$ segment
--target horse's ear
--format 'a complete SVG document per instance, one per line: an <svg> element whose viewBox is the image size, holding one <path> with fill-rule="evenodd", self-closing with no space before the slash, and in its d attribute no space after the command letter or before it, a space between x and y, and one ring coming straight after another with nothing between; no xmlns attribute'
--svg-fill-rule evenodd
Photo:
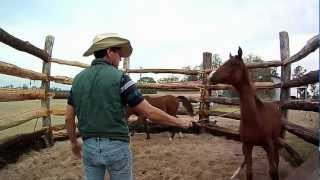
<svg viewBox="0 0 320 180"><path fill-rule="evenodd" d="M233 58L231 54L232 53L229 53L229 57L230 59Z"/></svg>
<svg viewBox="0 0 320 180"><path fill-rule="evenodd" d="M241 47L239 45L238 52L238 57L241 58L242 58L242 54L243 54Z"/></svg>

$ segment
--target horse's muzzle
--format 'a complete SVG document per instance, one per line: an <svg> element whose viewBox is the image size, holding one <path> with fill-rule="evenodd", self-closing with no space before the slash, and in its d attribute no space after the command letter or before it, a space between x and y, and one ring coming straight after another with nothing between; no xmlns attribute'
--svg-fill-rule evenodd
<svg viewBox="0 0 320 180"><path fill-rule="evenodd" d="M218 84L219 83L219 79L217 75L213 72L211 72L208 77L208 81L209 79L208 83L214 85L214 84Z"/></svg>

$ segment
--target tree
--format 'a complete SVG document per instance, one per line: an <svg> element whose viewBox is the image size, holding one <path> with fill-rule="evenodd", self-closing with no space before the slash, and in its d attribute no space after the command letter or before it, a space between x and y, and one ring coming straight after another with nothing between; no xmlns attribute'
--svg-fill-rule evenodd
<svg viewBox="0 0 320 180"><path fill-rule="evenodd" d="M136 82L139 84L154 83L155 83L157 82L153 79L155 78L149 77L142 77ZM158 92L154 89L140 89L140 92L143 94L155 94Z"/></svg>
<svg viewBox="0 0 320 180"><path fill-rule="evenodd" d="M295 68L294 69L292 77L295 79L297 79L303 76L304 74L305 76L306 71L307 70L303 67L299 65L300 66L298 66ZM304 97L302 98L306 97L304 96L306 92L306 88L297 88L297 96L301 98Z"/></svg>
<svg viewBox="0 0 320 180"><path fill-rule="evenodd" d="M219 54L213 54L212 57L212 65L211 69L216 69L221 66L222 62L222 60ZM197 81L202 79L202 78L199 73L199 75L187 75L183 78L182 79L181 81L185 82L188 81ZM202 64L193 67L189 66L184 67L183 69L190 70L201 70L203 68L203 64L201 63Z"/></svg>
<svg viewBox="0 0 320 180"><path fill-rule="evenodd" d="M254 69L249 69L249 76L251 81L258 82L271 82L273 81L273 77L277 77L278 75L276 68L256 68ZM256 94L262 98L273 98L275 95L275 89L270 89L272 90L258 90L260 91ZM250 54L250 55L247 56L243 58L245 63L260 63L264 61L258 56Z"/></svg>
<svg viewBox="0 0 320 180"><path fill-rule="evenodd" d="M153 79L155 78L149 77L142 77L136 82L139 84L151 83L155 83L157 82Z"/></svg>
<svg viewBox="0 0 320 180"><path fill-rule="evenodd" d="M179 77L174 75L169 75L168 77L164 77L159 79L158 82L159 83L166 83L179 82Z"/></svg>
<svg viewBox="0 0 320 180"><path fill-rule="evenodd" d="M191 81L196 81L201 79L200 75L199 74L197 75L185 75L181 80L182 82ZM200 65L196 66L193 67L189 66L183 67L183 69L190 70L200 70L202 66Z"/></svg>
<svg viewBox="0 0 320 180"><path fill-rule="evenodd" d="M220 56L218 55L220 54L213 54L212 57L212 69L216 69L221 66L222 62L222 60Z"/></svg>
<svg viewBox="0 0 320 180"><path fill-rule="evenodd" d="M22 89L28 89L28 85L27 84L23 84Z"/></svg>
<svg viewBox="0 0 320 180"><path fill-rule="evenodd" d="M310 84L310 94L312 99L319 99L319 83L315 83L317 84Z"/></svg>
<svg viewBox="0 0 320 180"><path fill-rule="evenodd" d="M303 76L304 74L305 76L306 71L307 70L303 67L299 65L300 66L298 66L294 69L293 76L294 80L295 78L299 78Z"/></svg>

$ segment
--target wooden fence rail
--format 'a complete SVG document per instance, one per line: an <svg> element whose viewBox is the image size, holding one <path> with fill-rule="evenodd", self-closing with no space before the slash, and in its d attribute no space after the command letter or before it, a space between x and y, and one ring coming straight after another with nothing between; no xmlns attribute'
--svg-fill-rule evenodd
<svg viewBox="0 0 320 180"><path fill-rule="evenodd" d="M55 82L58 83L69 85L71 85L73 80L74 79L69 77L63 76L50 76L50 80Z"/></svg>
<svg viewBox="0 0 320 180"><path fill-rule="evenodd" d="M178 74L193 75L197 75L199 74L199 70L195 70L179 69L129 69L125 72L130 73L171 73Z"/></svg>
<svg viewBox="0 0 320 180"><path fill-rule="evenodd" d="M286 81L283 82L281 86L281 87L285 88L298 87L310 84L314 84L318 82L319 82L319 70L315 71L312 71L303 76L299 78L294 79Z"/></svg>
<svg viewBox="0 0 320 180"><path fill-rule="evenodd" d="M311 101L293 100L287 101L281 101L280 104L281 108L284 109L300 110L307 111L319 112L319 108L320 106L319 101Z"/></svg>
<svg viewBox="0 0 320 180"><path fill-rule="evenodd" d="M319 133L315 131L311 130L299 125L293 123L287 122L286 121L284 126L287 131L297 136L307 142L311 143L316 146L320 145L319 144Z"/></svg>
<svg viewBox="0 0 320 180"><path fill-rule="evenodd" d="M47 108L40 108L42 109L38 109L26 112L27 113L21 113L17 114L7 117L2 117L0 120L0 131L17 126L32 120L38 118L40 118L48 116L50 113L45 109Z"/></svg>
<svg viewBox="0 0 320 180"><path fill-rule="evenodd" d="M157 68L159 69L125 69L126 73L167 73L178 74L193 75L197 75L203 72L201 70L197 70L177 69L161 69ZM246 65L249 69L260 68L274 67L278 67L282 65L281 61L264 61L266 62L256 63L247 63ZM86 68L90 66L89 64L82 63L78 61L64 60L56 58L52 58L51 61L51 62L60 64L74 66L82 68ZM212 71L210 70L204 72L209 73Z"/></svg>
<svg viewBox="0 0 320 180"><path fill-rule="evenodd" d="M64 65L74 66L84 68L90 67L90 65L88 64L83 63L76 61L70 61L64 60L53 58L52 57L51 62L52 62Z"/></svg>
<svg viewBox="0 0 320 180"><path fill-rule="evenodd" d="M0 61L0 73L8 75L10 75L18 77L25 78L33 80L47 80L47 75L30 70L21 68L15 65L8 63L7 63Z"/></svg>
<svg viewBox="0 0 320 180"><path fill-rule="evenodd" d="M311 101L293 100L289 100L291 101L286 101L281 103L280 101L270 101L268 102L273 102L279 104L281 108L286 109L301 110L319 112L319 109L318 109L320 105L318 101ZM217 97L209 96L206 101L215 103L219 104L230 105L239 106L240 102L238 98L233 98ZM53 99L65 99L68 97L69 93L65 92L52 92ZM185 96L193 103L201 102L201 100L199 96Z"/></svg>
<svg viewBox="0 0 320 180"><path fill-rule="evenodd" d="M289 57L283 61L283 65L285 65L293 63L298 61L302 59L308 55L313 52L320 47L320 38L319 34L308 40L306 44L300 51L293 55L294 56Z"/></svg>
<svg viewBox="0 0 320 180"><path fill-rule="evenodd" d="M22 89L16 89L0 88L0 102L18 101L28 100L43 99L44 99L44 90L40 89L31 90L29 89L26 90Z"/></svg>
<svg viewBox="0 0 320 180"><path fill-rule="evenodd" d="M27 41L23 41L11 35L5 31L1 28L0 29L0 42L2 42L20 51L26 52L38 57L44 61L48 61L49 60L49 56L47 52L44 51L44 50L37 47L36 47Z"/></svg>

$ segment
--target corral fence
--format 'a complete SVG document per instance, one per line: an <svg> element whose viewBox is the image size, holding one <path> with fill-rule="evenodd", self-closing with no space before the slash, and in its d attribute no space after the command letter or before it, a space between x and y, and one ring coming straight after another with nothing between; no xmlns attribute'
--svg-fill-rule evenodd
<svg viewBox="0 0 320 180"><path fill-rule="evenodd" d="M53 138L58 139L67 135L54 132L61 129L65 126L51 126L51 115L56 115L61 116L65 114L65 110L59 110L50 107L50 99L64 99L68 97L68 93L53 93L49 91L51 81L58 83L72 85L72 78L64 76L50 76L51 63L56 63L60 64L85 68L89 67L90 65L75 61L71 61L54 58L52 56L52 51L54 40L53 36L46 37L44 50L39 48L26 41L23 41L11 35L0 27L0 41L20 51L26 52L39 58L43 61L43 67L41 73L19 67L15 65L0 61L0 73L33 80L41 80L41 89L30 90L12 89L4 88L0 89L0 102L31 100L41 100L41 108L29 112L21 116L21 114L0 121L0 131L17 126L37 118L42 118L42 123L43 129L30 134L26 134L18 135L5 141L0 145L0 149L5 148L22 139L35 138L35 134L41 139L49 145L53 144ZM281 67L281 83L263 82L255 82L256 89L267 89L280 88L280 101L277 101L281 108L285 129L307 142L315 145L319 145L319 137L316 131L289 122L287 116L288 109L319 112L319 101L290 100L290 88L311 84L319 83L319 70L310 72L298 79L291 79L291 64L302 59L319 48L320 40L319 34L313 37L304 45L300 51L290 57L289 42L289 37L287 32L279 32L280 44L280 51L281 59L277 60L246 64L249 69L258 68ZM157 83L143 84L137 86L142 89L173 90L191 90L200 91L200 97L188 97L193 102L200 102L199 115L199 119L209 118L209 116L219 116L224 112L210 111L210 103L215 103L231 105L239 105L239 100L236 99L212 96L212 90L232 90L231 86L222 84L214 85L207 85L208 75L212 70L212 54L208 52L203 52L203 68L199 70L173 69L129 69L129 59L124 59L123 68L126 73L168 73L190 75L201 75L202 79L202 83L179 83L161 84ZM217 127L207 127L209 133L226 136L234 139L239 140L239 133L232 130L216 126ZM282 144L296 160L298 164L302 161L298 153L283 140ZM231 113L224 117L240 120L239 114Z"/></svg>

